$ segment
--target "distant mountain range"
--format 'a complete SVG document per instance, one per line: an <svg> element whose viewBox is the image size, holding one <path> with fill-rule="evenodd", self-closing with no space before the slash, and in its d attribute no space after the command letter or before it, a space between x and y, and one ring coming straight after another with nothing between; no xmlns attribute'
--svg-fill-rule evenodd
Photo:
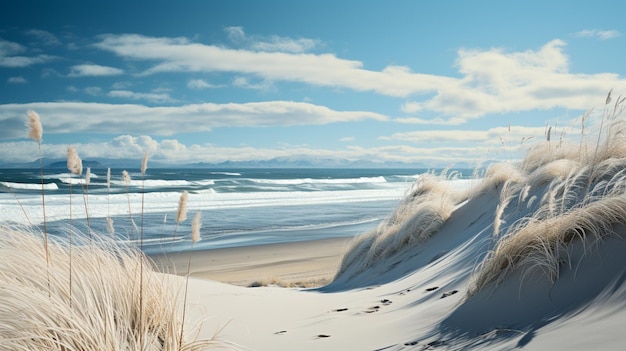
<svg viewBox="0 0 626 351"><path fill-rule="evenodd" d="M219 169L252 168L413 168L420 169L453 167L458 168L474 168L475 165L463 162L452 165L446 164L430 164L419 162L410 163L398 162L376 162L365 160L354 160L323 158L299 157L281 157L268 160L234 161L228 161L217 163L209 163L203 162L180 164L149 161L148 168L215 168ZM118 159L96 158L88 160L83 160L83 168L89 167L94 169L113 168L140 169L142 159ZM44 169L67 169L67 161L63 159L54 159L44 158L42 162ZM0 163L0 168L39 168L41 163L37 160L32 162L22 163Z"/></svg>

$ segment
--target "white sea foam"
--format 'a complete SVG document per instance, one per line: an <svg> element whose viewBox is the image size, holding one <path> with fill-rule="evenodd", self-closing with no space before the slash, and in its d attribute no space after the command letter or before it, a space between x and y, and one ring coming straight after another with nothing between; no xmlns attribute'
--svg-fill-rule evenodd
<svg viewBox="0 0 626 351"><path fill-rule="evenodd" d="M348 178L318 179L307 178L295 179L249 179L253 182L264 184L297 185L304 184L353 184L376 183L387 183L386 179L382 176L376 177L370 177Z"/></svg>
<svg viewBox="0 0 626 351"><path fill-rule="evenodd" d="M237 176L241 176L243 174L236 172L210 172L210 174L217 175Z"/></svg>
<svg viewBox="0 0 626 351"><path fill-rule="evenodd" d="M1 185L8 188L24 190L41 190L42 186L41 184L27 183L2 182L0 182ZM56 183L47 183L43 185L43 186L45 190L58 190L58 187Z"/></svg>
<svg viewBox="0 0 626 351"><path fill-rule="evenodd" d="M146 180L138 179L132 179L128 185L132 187L159 188L186 187L203 186L207 186L215 184L213 180L192 181L184 180L162 180L144 179ZM120 180L112 180L111 184L123 187L127 185L124 181Z"/></svg>
<svg viewBox="0 0 626 351"><path fill-rule="evenodd" d="M392 201L401 200L410 185L402 183L385 183L383 187L375 189L367 189L332 191L287 191L265 192L216 192L212 188L189 193L188 207L190 211L218 209L239 209L265 207L311 205L344 204L359 202ZM147 213L162 213L175 212L180 192L145 192L142 206L142 194L137 192L132 193L102 194L88 194L89 217L99 217L128 215L129 203L132 214ZM0 222L41 223L43 220L41 194L0 194ZM70 199L68 194L52 194L46 193L45 198L47 221L69 219L69 207ZM73 194L72 209L73 218L86 217L83 193L79 191ZM465 188L480 181L477 180L453 180L453 187ZM40 189L41 184L28 184L33 189ZM29 218L25 217L24 212L28 214ZM51 187L57 186L52 183Z"/></svg>

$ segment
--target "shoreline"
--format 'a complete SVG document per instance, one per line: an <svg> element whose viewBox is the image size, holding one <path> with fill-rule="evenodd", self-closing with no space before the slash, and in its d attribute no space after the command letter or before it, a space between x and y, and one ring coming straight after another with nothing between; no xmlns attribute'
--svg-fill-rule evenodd
<svg viewBox="0 0 626 351"><path fill-rule="evenodd" d="M313 240L226 248L209 249L165 254L147 255L154 262L158 271L183 276L187 274L187 267L191 256L191 263L190 276L198 278L207 279L238 286L253 286L261 283L272 284L276 283L291 284L309 283L314 285L318 282L330 281L334 276L353 236Z"/></svg>

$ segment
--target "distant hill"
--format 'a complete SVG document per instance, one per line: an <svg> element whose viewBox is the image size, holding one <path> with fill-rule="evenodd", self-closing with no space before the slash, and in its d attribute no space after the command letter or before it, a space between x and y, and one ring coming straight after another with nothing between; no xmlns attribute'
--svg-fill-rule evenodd
<svg viewBox="0 0 626 351"><path fill-rule="evenodd" d="M209 163L201 162L184 165L187 167L196 168L429 168L425 163L420 163L384 162L384 163L361 160L354 161L342 159L316 158L304 158L283 157L267 160L237 161L229 161L218 163Z"/></svg>
<svg viewBox="0 0 626 351"><path fill-rule="evenodd" d="M218 168L222 169L237 168L397 168L434 169L450 167L472 169L476 165L465 162L456 163L452 165L446 164L419 162L375 162L367 160L354 160L327 158L318 158L303 156L295 156L293 157L280 157L267 160L231 161L216 163L199 162L195 163L167 163L149 160L147 168ZM83 160L83 168L89 167L93 169L113 168L133 170L140 170L142 159L121 159L95 158L88 160ZM63 159L54 159L44 158L42 163L46 169L67 169L67 161ZM32 162L16 163L0 163L0 168L40 168L39 159ZM483 166L490 163L486 162Z"/></svg>

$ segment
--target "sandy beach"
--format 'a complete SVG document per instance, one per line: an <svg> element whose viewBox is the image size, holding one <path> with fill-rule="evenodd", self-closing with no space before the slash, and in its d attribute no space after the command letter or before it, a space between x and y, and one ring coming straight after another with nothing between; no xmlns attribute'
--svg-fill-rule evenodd
<svg viewBox="0 0 626 351"><path fill-rule="evenodd" d="M309 282L315 285L315 282L331 280L336 272L342 257L346 250L348 245L352 238L332 238L311 241L307 241L228 248L193 251L191 258L191 266L190 273L193 277L213 280L234 285L245 286L260 282L265 283L275 281L286 283L292 283ZM164 255L155 255L151 256L160 271L182 275L186 274L189 261L189 252Z"/></svg>

